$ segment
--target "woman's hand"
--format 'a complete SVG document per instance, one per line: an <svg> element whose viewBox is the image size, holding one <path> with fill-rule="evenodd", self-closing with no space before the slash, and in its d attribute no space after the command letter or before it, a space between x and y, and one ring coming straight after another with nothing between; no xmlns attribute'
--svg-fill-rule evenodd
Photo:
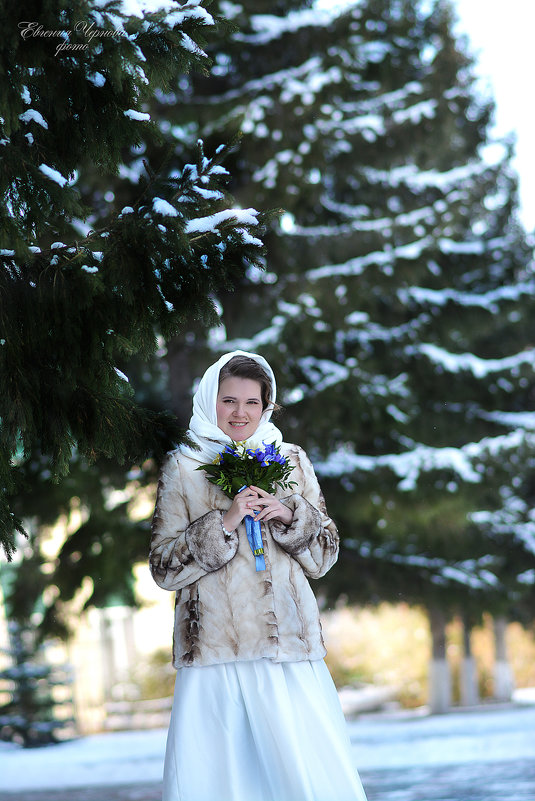
<svg viewBox="0 0 535 801"><path fill-rule="evenodd" d="M248 487L236 495L233 500L232 505L222 518L222 522L225 529L232 531L236 528L246 515L251 515L255 512L253 510L258 508L258 493L255 488Z"/></svg>
<svg viewBox="0 0 535 801"><path fill-rule="evenodd" d="M254 508L263 507L254 516L254 520L263 520L267 521L273 519L277 519L287 525L291 524L293 517L293 511L275 497L262 489L252 485L248 488L257 494L257 500L249 505Z"/></svg>

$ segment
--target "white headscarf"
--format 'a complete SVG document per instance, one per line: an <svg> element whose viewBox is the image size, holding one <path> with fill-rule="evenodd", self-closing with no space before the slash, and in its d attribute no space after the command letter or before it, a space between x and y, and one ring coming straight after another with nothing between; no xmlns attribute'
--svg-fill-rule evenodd
<svg viewBox="0 0 535 801"><path fill-rule="evenodd" d="M257 354L237 350L226 354L208 368L201 379L193 400L193 412L187 433L190 439L201 448L197 451L183 444L180 448L181 452L202 463L212 462L226 445L232 445L234 441L217 426L216 402L219 388L219 374L222 367L232 358L237 355L246 356L256 361L265 371L271 382L271 393L270 402L274 404L276 397L276 381L271 367L263 357ZM282 434L270 420L272 408L268 407L262 414L258 427L247 443L260 446L263 442L279 446L282 442Z"/></svg>

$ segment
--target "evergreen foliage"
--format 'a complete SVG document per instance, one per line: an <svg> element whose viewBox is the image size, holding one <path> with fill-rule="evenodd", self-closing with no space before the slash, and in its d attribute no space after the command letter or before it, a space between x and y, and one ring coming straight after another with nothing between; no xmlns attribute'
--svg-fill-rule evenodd
<svg viewBox="0 0 535 801"><path fill-rule="evenodd" d="M531 528L533 453L533 355L530 325L533 309L532 242L516 220L516 177L511 168L512 144L489 140L492 101L477 94L470 55L452 33L453 16L449 2L424 3L405 0L362 0L344 12L320 11L299 0L272 3L250 0L245 3L214 2L209 9L236 26L233 34L205 45L214 62L210 74L181 75L150 104L152 127L143 122L139 146L125 149L116 179L104 179L87 163L76 184L89 214L86 224L106 231L122 206L136 207L145 160L162 166L172 182L157 195L172 202L174 179L197 158L199 137L210 154L241 131L240 147L227 158L232 192L242 206L283 207L286 212L265 237L269 255L264 272L254 266L234 276L237 292L214 287L225 328L199 325L184 307L180 336L166 329L166 364L155 362L142 381L124 352L114 364L128 374L138 401L157 413L171 407L185 426L190 416L192 382L221 350L239 347L262 352L274 365L285 410L280 427L311 453L342 536L342 558L323 582L333 597L343 593L356 601L405 600L462 609L471 620L488 607L525 619L532 605L535 563ZM81 498L87 524L62 546L57 572L50 579L68 599L88 574L96 590L89 602L108 603L113 590L98 593L109 564L126 602L131 602L128 560L145 559L146 539L141 524L127 520L127 503L106 517L110 488L126 489L132 475L97 463L84 491L88 466L80 464L64 497L45 511L47 486L43 464L27 479L43 486L42 504L31 513L42 520L69 506L71 497ZM118 535L130 549L126 558L112 544ZM55 600L45 621L62 619ZM75 218L68 227L88 233Z"/></svg>
<svg viewBox="0 0 535 801"><path fill-rule="evenodd" d="M491 100L478 94L470 55L453 34L453 13L449 2L427 4L405 0L362 0L338 15L292 1L266 15L263 2L217 3L238 29L215 54L211 79L195 75L161 98L155 116L162 130L176 137L175 158L188 153L199 135L208 142L241 129L244 138L232 168L234 194L244 203L282 207L287 211L266 237L269 259L266 273L251 271L232 296L219 292L225 333L209 338L203 353L199 329L173 351L175 358L193 346L200 352L192 372L198 375L217 351L238 347L263 352L278 374L285 414L281 427L311 453L344 540L340 566L326 579L334 595L341 591L359 601L388 597L480 609L508 602L512 584L520 593L534 563L533 542L516 534L509 501L514 470L499 470L497 464L518 462L519 447L533 454L533 347L528 321L533 315L532 242L518 222L516 177L511 169L511 143L490 141ZM502 514L508 521L501 541L493 535ZM513 543L518 560L510 560L507 549ZM180 125L173 112L180 106Z"/></svg>
<svg viewBox="0 0 535 801"><path fill-rule="evenodd" d="M262 218L254 209L237 209L224 187L229 173L222 164L230 147L219 145L207 155L199 140L188 163L175 164L162 181L145 159L147 177L127 206L115 208L102 225L94 225L99 213L84 200L84 186L98 169L102 180L120 172L126 154L139 151L145 134L159 135L146 109L155 90L165 91L187 67L207 67L209 61L202 47L215 21L197 0L140 18L124 16L118 2L48 0L28 8L9 0L3 7L3 34L0 46L0 183L3 199L0 209L0 455L0 539L9 559L14 549L14 530L22 530L21 516L15 514L9 498L21 489L22 463L36 452L49 457L53 476L66 475L73 452L86 461L105 456L129 465L164 451L183 436L175 416L140 406L119 364L134 354L147 358L158 349L158 336L171 337L190 319L215 320L212 293L224 287L229 290L249 265L257 263L263 247L257 234Z"/></svg>
<svg viewBox="0 0 535 801"><path fill-rule="evenodd" d="M152 497L147 485L154 485L157 477L155 461L151 459L129 470L112 460L98 459L91 463L79 456L71 461L69 473L59 483L51 479L49 458L36 454L21 467L25 490L12 498L14 512L24 519L29 539L21 543L15 560L8 567L10 580L5 592L6 607L9 619L24 625L30 618L34 622L36 642L41 643L49 637L67 638L73 631L72 602L76 597L75 608L82 612L90 606L102 607L119 604L134 607L137 602L134 585L133 566L146 559L147 545L150 535L148 522L135 514L136 503L146 494ZM61 519L64 523L64 534L56 531L51 553L51 527Z"/></svg>
<svg viewBox="0 0 535 801"><path fill-rule="evenodd" d="M30 626L23 627L15 623L10 623L10 649L8 653L12 662L11 666L0 671L0 695L8 697L7 701L0 706L0 739L13 742L26 747L32 747L44 745L58 741L59 732L73 726L71 693L70 688L71 677L67 668L47 664L35 649L34 634Z"/></svg>

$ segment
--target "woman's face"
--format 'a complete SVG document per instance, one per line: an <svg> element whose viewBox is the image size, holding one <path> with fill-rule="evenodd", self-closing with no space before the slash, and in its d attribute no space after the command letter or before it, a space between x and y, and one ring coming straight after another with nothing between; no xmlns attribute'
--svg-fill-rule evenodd
<svg viewBox="0 0 535 801"><path fill-rule="evenodd" d="M223 380L220 385L216 403L217 419L217 425L221 430L235 441L241 441L250 438L257 429L263 412L261 396L261 387L260 383L252 379L236 377L228 377Z"/></svg>

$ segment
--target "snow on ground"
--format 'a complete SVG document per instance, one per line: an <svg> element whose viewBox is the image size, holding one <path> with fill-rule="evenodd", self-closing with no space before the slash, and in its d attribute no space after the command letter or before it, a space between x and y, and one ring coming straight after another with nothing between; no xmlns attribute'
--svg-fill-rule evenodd
<svg viewBox="0 0 535 801"><path fill-rule="evenodd" d="M429 716L423 711L368 715L348 723L356 768L361 771L401 768L531 760L535 757L535 691L518 698L522 703L504 706L488 706L475 710L454 712L440 716ZM0 742L0 792L154 783L161 781L166 738L166 731L161 729L93 735L57 745L28 750Z"/></svg>
<svg viewBox="0 0 535 801"><path fill-rule="evenodd" d="M374 770L420 766L459 765L475 762L480 763L527 759L535 759L535 706L520 708L456 712L439 716L411 717L396 720L378 717L359 720L349 725L356 767L360 770Z"/></svg>
<svg viewBox="0 0 535 801"><path fill-rule="evenodd" d="M0 791L42 790L72 787L87 787L99 785L118 785L156 782L161 781L166 740L166 730L147 730L141 731L99 734L60 744L34 749L24 749L0 743Z"/></svg>

